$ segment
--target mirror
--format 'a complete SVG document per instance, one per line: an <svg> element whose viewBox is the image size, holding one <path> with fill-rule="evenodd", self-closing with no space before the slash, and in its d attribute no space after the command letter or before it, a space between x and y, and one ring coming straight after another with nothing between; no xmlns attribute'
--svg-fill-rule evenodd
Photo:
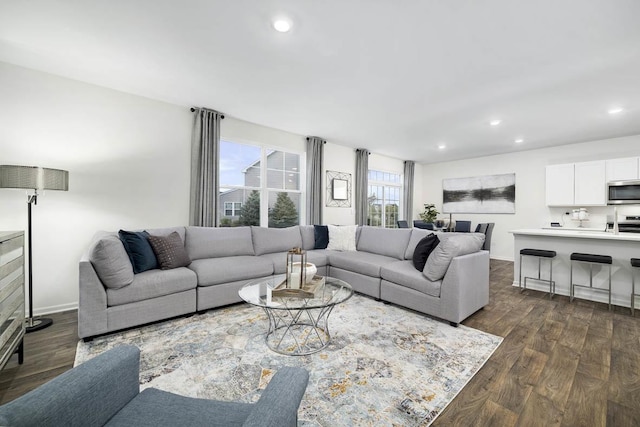
<svg viewBox="0 0 640 427"><path fill-rule="evenodd" d="M333 179L332 183L333 185L333 194L332 196L334 200L348 200L348 184L347 180L337 179Z"/></svg>

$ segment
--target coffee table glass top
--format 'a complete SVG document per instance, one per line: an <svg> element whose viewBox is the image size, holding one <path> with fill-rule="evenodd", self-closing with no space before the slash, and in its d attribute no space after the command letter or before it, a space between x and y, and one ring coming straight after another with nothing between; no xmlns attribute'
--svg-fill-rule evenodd
<svg viewBox="0 0 640 427"><path fill-rule="evenodd" d="M265 308L274 309L284 309L282 310L301 308L307 309L318 308L322 308L344 302L353 295L353 289L349 284L339 279L330 277L325 277L325 283L319 286L315 289L313 298L281 297L274 297L271 292L285 280L285 274L270 277L265 279L259 279L249 282L240 289L239 296L247 303Z"/></svg>

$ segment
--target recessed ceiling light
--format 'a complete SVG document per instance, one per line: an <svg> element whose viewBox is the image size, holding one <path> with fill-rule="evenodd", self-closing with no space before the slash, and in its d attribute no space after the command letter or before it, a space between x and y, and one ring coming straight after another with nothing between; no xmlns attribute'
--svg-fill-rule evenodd
<svg viewBox="0 0 640 427"><path fill-rule="evenodd" d="M515 143L522 143L524 140L521 138L517 138L516 140L515 138Z"/></svg>
<svg viewBox="0 0 640 427"><path fill-rule="evenodd" d="M499 119L494 119L496 120L491 120L490 123L491 126L496 126L500 124L501 122L501 120Z"/></svg>
<svg viewBox="0 0 640 427"><path fill-rule="evenodd" d="M278 19L273 22L273 26L276 31L284 33L288 32L291 28L291 24L288 20L282 19Z"/></svg>
<svg viewBox="0 0 640 427"><path fill-rule="evenodd" d="M440 143L438 146L438 149L443 150L447 147L446 146L444 143Z"/></svg>
<svg viewBox="0 0 640 427"><path fill-rule="evenodd" d="M620 113L624 111L624 109L620 107L616 107L616 108L609 109L608 112L609 114L614 115Z"/></svg>

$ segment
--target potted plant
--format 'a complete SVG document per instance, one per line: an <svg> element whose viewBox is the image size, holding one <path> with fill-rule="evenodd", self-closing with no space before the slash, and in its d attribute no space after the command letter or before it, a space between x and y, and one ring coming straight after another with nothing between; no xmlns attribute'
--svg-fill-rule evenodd
<svg viewBox="0 0 640 427"><path fill-rule="evenodd" d="M425 222L428 223L434 223L439 212L437 210L434 204L425 204L424 207L424 211L420 213L419 214L420 218Z"/></svg>

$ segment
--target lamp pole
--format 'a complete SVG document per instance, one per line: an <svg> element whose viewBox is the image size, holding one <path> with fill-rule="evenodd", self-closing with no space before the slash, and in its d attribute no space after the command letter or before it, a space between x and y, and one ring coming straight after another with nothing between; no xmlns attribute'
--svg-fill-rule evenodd
<svg viewBox="0 0 640 427"><path fill-rule="evenodd" d="M26 333L34 332L45 328L49 326L54 322L49 318L41 318L34 320L33 317L33 298L32 285L33 281L32 254L32 205L37 204L37 199L38 195L37 190L34 190L34 194L27 194L28 216L28 269L29 305L29 316L26 327Z"/></svg>

